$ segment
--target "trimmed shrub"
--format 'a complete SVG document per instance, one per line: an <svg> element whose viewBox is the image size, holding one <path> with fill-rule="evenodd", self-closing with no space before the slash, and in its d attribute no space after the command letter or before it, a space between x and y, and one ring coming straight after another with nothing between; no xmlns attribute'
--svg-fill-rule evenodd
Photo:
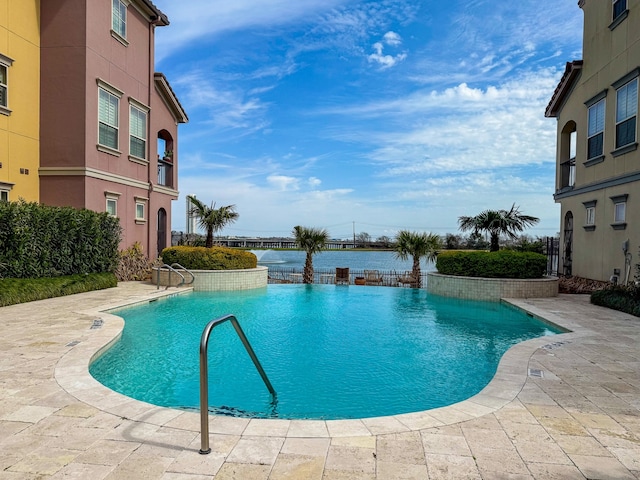
<svg viewBox="0 0 640 480"><path fill-rule="evenodd" d="M545 276L547 264L547 257L541 254L530 252L520 252L505 250L496 252L474 251L462 251L442 252L437 256L436 267L439 273L449 275L492 278L509 278L526 279L541 278Z"/></svg>
<svg viewBox="0 0 640 480"><path fill-rule="evenodd" d="M224 247L211 247L213 248L199 247L176 246L164 249L161 254L164 263L171 265L176 262L187 269L196 270L231 270L257 268L257 257L250 252Z"/></svg>
<svg viewBox="0 0 640 480"><path fill-rule="evenodd" d="M0 202L0 277L19 278L29 278L52 277L79 274L113 272L117 265L121 229L118 219L105 213L99 213L84 209L80 210L69 207L55 207L40 205L34 202L29 203L22 200L17 202Z"/></svg>
<svg viewBox="0 0 640 480"><path fill-rule="evenodd" d="M618 286L608 288L593 292L590 298L593 304L624 312L635 316L640 317L640 296L637 292L637 288L627 288Z"/></svg>
<svg viewBox="0 0 640 480"><path fill-rule="evenodd" d="M94 274L82 274L52 278L20 279L14 278L0 279L0 306L5 306L85 292L109 288L117 286L117 279L113 273L96 273Z"/></svg>

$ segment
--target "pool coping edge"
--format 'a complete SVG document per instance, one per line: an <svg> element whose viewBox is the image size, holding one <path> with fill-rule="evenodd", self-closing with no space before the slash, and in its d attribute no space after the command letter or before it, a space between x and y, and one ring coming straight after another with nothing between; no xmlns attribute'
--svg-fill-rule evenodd
<svg viewBox="0 0 640 480"><path fill-rule="evenodd" d="M554 344L569 342L573 339L586 335L590 332L579 325L547 311L541 311L526 303L526 299L501 299L506 303L547 322L570 331L552 336L539 337L516 344L507 350L500 360L496 373L492 379L480 392L469 398L451 405L418 412L379 417L341 420L310 420L254 419L209 415L210 434L248 435L262 437L320 438L366 436L399 433L449 425L474 419L495 412L514 400L521 391L529 375L528 367L531 356L540 348L552 348ZM200 431L200 412L158 406L130 398L106 387L93 378L89 372L91 362L109 348L121 335L124 325L122 318L108 311L164 297L190 292L190 287L176 291L159 291L136 298L79 312L103 320L102 327L92 330L87 339L72 347L56 364L54 376L61 388L82 402L104 412L134 421L198 432Z"/></svg>

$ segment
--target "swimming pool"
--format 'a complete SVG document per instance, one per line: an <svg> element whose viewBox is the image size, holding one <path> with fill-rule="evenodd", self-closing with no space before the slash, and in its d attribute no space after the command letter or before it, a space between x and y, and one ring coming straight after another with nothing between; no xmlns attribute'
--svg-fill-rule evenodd
<svg viewBox="0 0 640 480"><path fill-rule="evenodd" d="M319 285L270 285L263 289L234 292L194 292L112 312L126 319L122 338L90 367L91 374L106 386L131 397L161 406L188 408L199 408L199 344L202 331L210 320L231 313L237 317L277 393L277 399L272 399L229 322L215 329L209 343L209 401L212 412L247 417L303 419L328 419L361 418L413 412L452 404L474 395L490 381L504 352L512 345L527 339L561 332L510 307L497 303L465 301L434 296L421 289Z"/></svg>

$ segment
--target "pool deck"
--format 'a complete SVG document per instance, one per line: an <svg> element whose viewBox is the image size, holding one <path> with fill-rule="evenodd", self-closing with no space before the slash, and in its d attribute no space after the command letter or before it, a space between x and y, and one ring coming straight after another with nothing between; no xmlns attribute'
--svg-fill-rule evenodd
<svg viewBox="0 0 640 480"><path fill-rule="evenodd" d="M100 310L168 294L148 284L129 282L112 289L0 308L0 480L37 479L160 479L167 480L278 479L357 480L382 479L640 479L640 318L590 305L587 295L511 301L528 312L570 329L572 333L530 340L507 351L492 382L476 396L451 406L410 414L358 420L322 421L244 419L210 416L210 455L200 455L199 413L155 407L112 392L94 380L87 369L91 357L120 333L123 321Z"/></svg>

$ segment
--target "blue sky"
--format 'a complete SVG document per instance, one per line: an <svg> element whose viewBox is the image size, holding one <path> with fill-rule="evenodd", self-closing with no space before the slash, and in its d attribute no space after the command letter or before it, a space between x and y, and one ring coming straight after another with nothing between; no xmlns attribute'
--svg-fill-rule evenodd
<svg viewBox="0 0 640 480"><path fill-rule="evenodd" d="M191 1L157 0L153 2L170 18L171 26L156 29L156 70L165 73L191 120L179 128L179 200L174 202L172 230L185 229L185 195L194 194L205 203L235 204L240 218L220 234L240 236L288 236L295 225L327 228L332 238L350 238L354 231L392 237L400 229L457 234L457 218L487 209L509 208L515 201L523 213L541 218L539 225L526 232L532 235L554 235L559 229L559 207L553 201L555 166L555 119L544 118L544 110L568 61L581 58L582 13L575 0L450 0L374 0L277 0Z"/></svg>

